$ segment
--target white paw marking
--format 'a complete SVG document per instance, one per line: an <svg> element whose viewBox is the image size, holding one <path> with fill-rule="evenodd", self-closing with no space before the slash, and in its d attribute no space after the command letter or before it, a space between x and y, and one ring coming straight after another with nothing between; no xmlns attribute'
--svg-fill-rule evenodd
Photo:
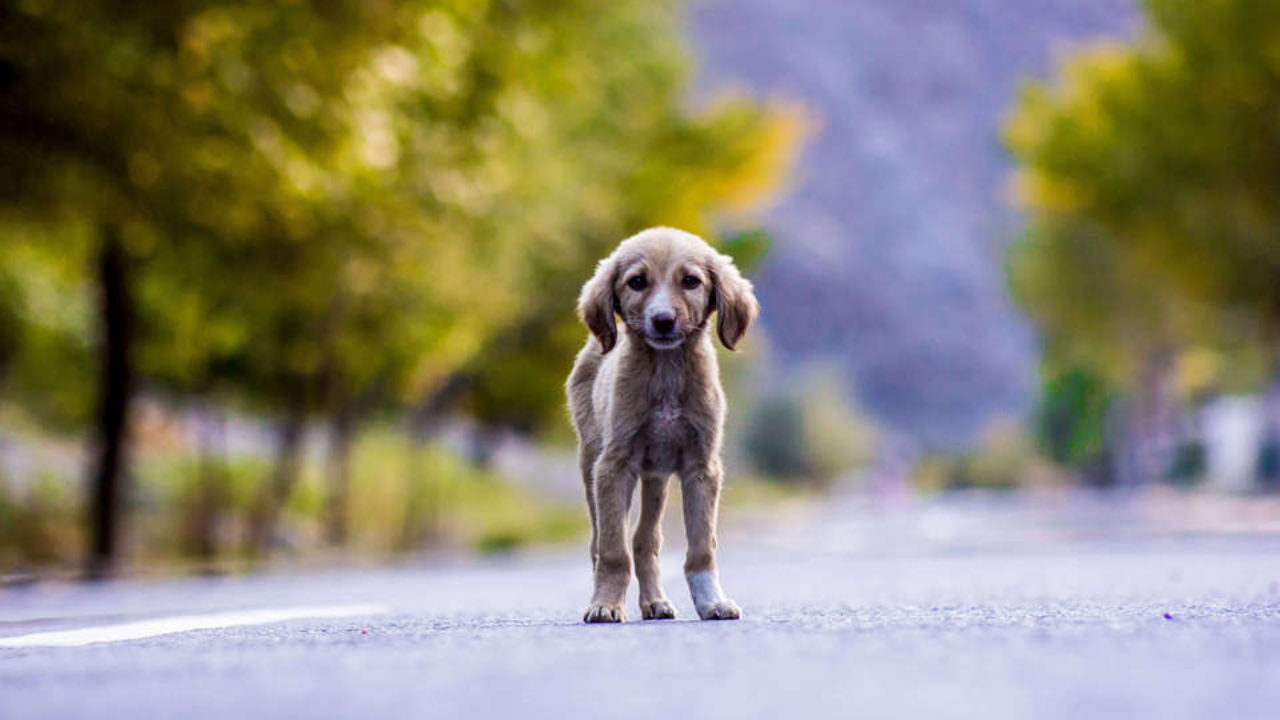
<svg viewBox="0 0 1280 720"><path fill-rule="evenodd" d="M694 604L700 618L704 620L737 619L741 618L741 610L736 604L725 596L719 584L717 575L713 570L688 574L686 578Z"/></svg>

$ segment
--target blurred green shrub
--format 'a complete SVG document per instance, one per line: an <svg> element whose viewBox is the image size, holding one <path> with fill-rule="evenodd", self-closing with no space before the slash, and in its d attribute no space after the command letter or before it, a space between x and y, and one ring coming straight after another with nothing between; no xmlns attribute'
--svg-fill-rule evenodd
<svg viewBox="0 0 1280 720"><path fill-rule="evenodd" d="M1020 424L1012 421L998 421L991 424L983 434L978 446L973 451L956 455L929 455L917 462L912 472L913 485L925 491L976 489L1007 490L1048 485L1058 481L1057 474L1047 460L1038 453L1035 443Z"/></svg>
<svg viewBox="0 0 1280 720"><path fill-rule="evenodd" d="M36 568L67 567L76 557L81 542L77 508L66 483L48 473L39 473L30 486L21 491L16 490L0 475L0 575L10 571Z"/></svg>
<svg viewBox="0 0 1280 720"><path fill-rule="evenodd" d="M229 460L200 458L184 451L139 460L135 467L136 487L130 509L138 518L135 543L143 560L171 560L190 557L207 560L220 551L238 559L243 556L242 545L247 534L250 514L253 510L256 490L270 471L270 465L265 459L256 457L236 457Z"/></svg>
<svg viewBox="0 0 1280 720"><path fill-rule="evenodd" d="M385 425L365 433L355 447L350 532L353 546L367 552L388 553L441 545L490 551L511 549L533 544L563 541L580 535L586 527L586 517L581 508L560 506L536 499L491 473L479 470L463 458L436 444L421 444Z"/></svg>
<svg viewBox="0 0 1280 720"><path fill-rule="evenodd" d="M359 435L354 444L346 553L377 558L430 549L500 552L583 537L588 521L579 504L561 505L541 499L491 473L476 470L467 459L438 444L416 442L398 426L380 422ZM213 564L217 569L238 569L253 559L247 546L257 490L273 468L268 458L242 455L225 460L198 457L185 447L146 452L135 461L130 511L137 520L128 538L133 561L142 568ZM46 472L35 474L29 486L19 489L0 476L0 573L76 568L83 546L81 500L71 479ZM298 483L287 499L275 537L276 547L295 559L325 556L326 469L322 453L309 453Z"/></svg>
<svg viewBox="0 0 1280 720"><path fill-rule="evenodd" d="M849 401L846 387L835 370L824 369L808 372L796 386L769 391L748 404L746 426L742 441L747 460L761 473L776 480L821 486L829 484L839 475L867 464L874 455L876 430L873 423L859 413Z"/></svg>
<svg viewBox="0 0 1280 720"><path fill-rule="evenodd" d="M1112 391L1102 375L1084 368L1073 368L1046 379L1037 420L1038 438L1048 458L1064 466L1072 466L1098 458L1106 449L1107 416L1112 400Z"/></svg>
<svg viewBox="0 0 1280 720"><path fill-rule="evenodd" d="M772 239L768 231L759 228L727 234L721 241L720 250L734 258L735 265L744 273L751 273L762 264L772 246Z"/></svg>
<svg viewBox="0 0 1280 720"><path fill-rule="evenodd" d="M765 475L778 478L797 478L810 476L811 470L804 434L803 408L798 398L779 393L760 399L754 408L745 439L745 445L749 459L756 468Z"/></svg>

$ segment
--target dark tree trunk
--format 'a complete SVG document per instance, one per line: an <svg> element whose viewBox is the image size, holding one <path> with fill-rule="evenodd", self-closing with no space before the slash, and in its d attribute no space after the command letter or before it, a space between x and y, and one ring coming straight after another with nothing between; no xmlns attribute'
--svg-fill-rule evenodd
<svg viewBox="0 0 1280 720"><path fill-rule="evenodd" d="M132 397L133 373L130 359L133 311L125 253L117 230L107 225L103 230L97 264L99 297L98 308L102 335L100 355L99 400L96 434L95 460L88 508L90 532L87 571L91 578L111 575L119 559L122 530L122 513L125 502L125 456L129 415Z"/></svg>
<svg viewBox="0 0 1280 720"><path fill-rule="evenodd" d="M276 530L279 514L294 489L300 472L302 443L305 421L305 408L302 400L295 400L287 415L280 424L276 463L271 477L260 494L250 526L249 550L253 554L263 558L270 551Z"/></svg>
<svg viewBox="0 0 1280 720"><path fill-rule="evenodd" d="M355 424L353 414L349 404L340 401L334 411L331 420L330 436L329 489L326 519L326 539L329 544L336 546L345 545L348 539L350 490L350 451L354 433Z"/></svg>

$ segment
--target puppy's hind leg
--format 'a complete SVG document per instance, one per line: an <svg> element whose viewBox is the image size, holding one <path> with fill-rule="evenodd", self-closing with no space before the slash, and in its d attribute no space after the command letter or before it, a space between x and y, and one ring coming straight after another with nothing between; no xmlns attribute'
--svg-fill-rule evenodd
<svg viewBox="0 0 1280 720"><path fill-rule="evenodd" d="M715 554L717 545L716 530L719 494L722 482L722 473L717 465L681 476L684 515L688 544L685 573L690 592L699 617L704 620L724 620L740 618L741 612L738 606L724 594L720 586Z"/></svg>
<svg viewBox="0 0 1280 720"><path fill-rule="evenodd" d="M594 475L594 466L599 453L598 449L584 442L579 449L579 462L585 490L586 500L591 526L589 550L594 572L598 557L598 535L596 511L596 493Z"/></svg>
<svg viewBox="0 0 1280 720"><path fill-rule="evenodd" d="M645 475L641 482L641 504L639 520L633 539L634 566L639 586L639 601L642 619L671 619L676 615L674 606L667 597L662 587L659 560L662 542L661 521L666 501L669 479L668 475Z"/></svg>

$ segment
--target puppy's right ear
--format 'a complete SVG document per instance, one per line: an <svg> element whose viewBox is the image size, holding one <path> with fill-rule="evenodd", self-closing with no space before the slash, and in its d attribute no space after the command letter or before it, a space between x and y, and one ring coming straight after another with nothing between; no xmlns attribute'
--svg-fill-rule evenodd
<svg viewBox="0 0 1280 720"><path fill-rule="evenodd" d="M617 333L615 314L617 309L615 300L614 285L616 281L616 265L611 257L599 262L594 276L583 286L578 303L578 315L601 345L602 353L606 354L616 345Z"/></svg>

